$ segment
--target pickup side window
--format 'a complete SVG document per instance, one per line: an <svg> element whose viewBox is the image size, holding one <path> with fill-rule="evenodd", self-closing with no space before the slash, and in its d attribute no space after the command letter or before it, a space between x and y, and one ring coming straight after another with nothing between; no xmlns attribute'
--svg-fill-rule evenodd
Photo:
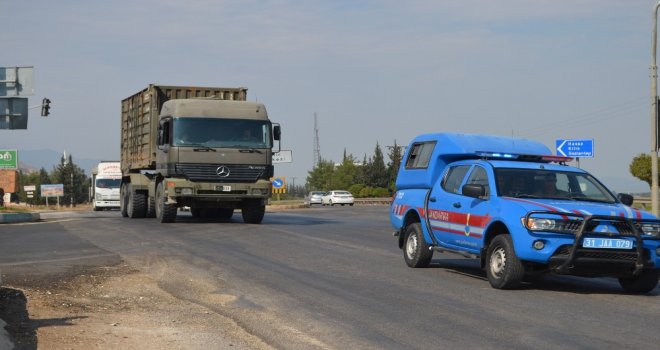
<svg viewBox="0 0 660 350"><path fill-rule="evenodd" d="M460 165L458 166L454 166L449 169L441 185L444 190L451 193L460 194L460 187L466 174L470 168L470 165Z"/></svg>
<svg viewBox="0 0 660 350"><path fill-rule="evenodd" d="M432 142L428 142L416 143L411 146L411 150L406 161L405 169L425 169L427 168L432 154L436 144L435 140Z"/></svg>
<svg viewBox="0 0 660 350"><path fill-rule="evenodd" d="M484 168L480 166L475 166L468 179L466 184L473 184L480 185L484 186L485 190L485 197L489 196L490 192L488 178L487 174Z"/></svg>

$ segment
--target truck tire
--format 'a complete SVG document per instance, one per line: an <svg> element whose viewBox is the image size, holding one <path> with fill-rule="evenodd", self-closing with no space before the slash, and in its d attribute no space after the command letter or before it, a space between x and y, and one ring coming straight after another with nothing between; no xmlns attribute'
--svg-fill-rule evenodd
<svg viewBox="0 0 660 350"><path fill-rule="evenodd" d="M156 216L155 202L155 198L151 197L148 197L148 201L146 215L147 218L155 218Z"/></svg>
<svg viewBox="0 0 660 350"><path fill-rule="evenodd" d="M122 216L124 217L128 217L128 213L127 209L128 203L128 196L127 185L126 183L122 183L120 189L120 211Z"/></svg>
<svg viewBox="0 0 660 350"><path fill-rule="evenodd" d="M427 267L430 263L432 258L433 252L430 248L430 246L425 240L420 223L416 222L407 226L405 230L405 237L403 249L404 259L407 265L412 268L422 268Z"/></svg>
<svg viewBox="0 0 660 350"><path fill-rule="evenodd" d="M147 208L146 209L147 202L146 204L147 197L145 193L141 192L137 192L133 190L131 185L128 183L128 201L127 210L129 218L144 218L146 214Z"/></svg>
<svg viewBox="0 0 660 350"><path fill-rule="evenodd" d="M226 221L230 220L233 215L235 209L231 208L217 208L216 211L216 218L221 220Z"/></svg>
<svg viewBox="0 0 660 350"><path fill-rule="evenodd" d="M259 224L262 222L265 212L265 206L259 201L252 201L248 200L247 202L246 200L242 209L242 216L245 223L255 224Z"/></svg>
<svg viewBox="0 0 660 350"><path fill-rule="evenodd" d="M523 280L525 274L525 270L522 263L515 253L512 240L509 234L500 234L494 238L487 250L486 261L486 273L489 281L492 287L498 289L514 289L519 287Z"/></svg>
<svg viewBox="0 0 660 350"><path fill-rule="evenodd" d="M655 269L653 270L645 270L638 275L633 277L623 278L619 278L618 280L621 286L626 292L633 293L647 293L653 290L658 284L660 276L660 270Z"/></svg>
<svg viewBox="0 0 660 350"><path fill-rule="evenodd" d="M162 182L157 185L156 194L156 204L155 208L156 214L157 219L162 223L170 223L174 222L177 214L177 209L174 205L166 203L167 199L164 191L163 184Z"/></svg>

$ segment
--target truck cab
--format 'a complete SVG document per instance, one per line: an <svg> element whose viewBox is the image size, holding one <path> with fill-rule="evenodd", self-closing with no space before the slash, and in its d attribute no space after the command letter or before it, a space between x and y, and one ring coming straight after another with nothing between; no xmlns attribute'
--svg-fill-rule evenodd
<svg viewBox="0 0 660 350"><path fill-rule="evenodd" d="M535 141L497 136L441 133L421 135L412 141L405 153L396 181L397 191L391 206L390 217L406 262L410 267L424 267L430 264L434 252L448 252L479 259L492 287L502 289L518 288L526 275L552 273L591 277L605 276L618 278L623 289L629 292L649 292L656 287L660 273L660 221L650 214L632 207L632 197L624 194L616 195L586 170L566 165L572 158L554 156L547 147Z"/></svg>

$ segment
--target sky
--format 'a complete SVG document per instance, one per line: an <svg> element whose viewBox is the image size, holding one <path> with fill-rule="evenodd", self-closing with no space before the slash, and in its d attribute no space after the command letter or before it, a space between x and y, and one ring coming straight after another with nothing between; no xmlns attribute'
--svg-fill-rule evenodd
<svg viewBox="0 0 660 350"><path fill-rule="evenodd" d="M618 192L647 191L649 186L631 176L628 167L634 156L651 151L650 87L651 39L654 0L505 0L381 1L155 0L108 1L74 0L0 0L0 67L34 66L35 95L30 97L29 106L38 105L45 96L51 100L51 116L39 117L39 108L31 110L27 130L0 130L0 148L24 150L48 149L66 151L76 157L104 160L119 159L120 101L151 84L248 87L248 99L265 103L271 120L281 124L283 131L282 149L292 150L293 162L276 165L274 174L300 186L313 166L314 116L316 112L321 158L340 162L345 151L360 160L372 156L377 143L384 149L395 142L405 145L418 134L432 132L478 133L522 137L540 141L554 151L556 139L594 139L594 157L580 159L580 165Z"/></svg>

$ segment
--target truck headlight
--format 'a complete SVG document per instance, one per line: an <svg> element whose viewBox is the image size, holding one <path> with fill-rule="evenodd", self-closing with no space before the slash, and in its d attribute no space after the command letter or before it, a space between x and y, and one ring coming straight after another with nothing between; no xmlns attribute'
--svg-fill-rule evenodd
<svg viewBox="0 0 660 350"><path fill-rule="evenodd" d="M177 187L176 192L182 195L191 195L193 194L193 190L192 188L188 188L184 187L182 188L178 188Z"/></svg>

